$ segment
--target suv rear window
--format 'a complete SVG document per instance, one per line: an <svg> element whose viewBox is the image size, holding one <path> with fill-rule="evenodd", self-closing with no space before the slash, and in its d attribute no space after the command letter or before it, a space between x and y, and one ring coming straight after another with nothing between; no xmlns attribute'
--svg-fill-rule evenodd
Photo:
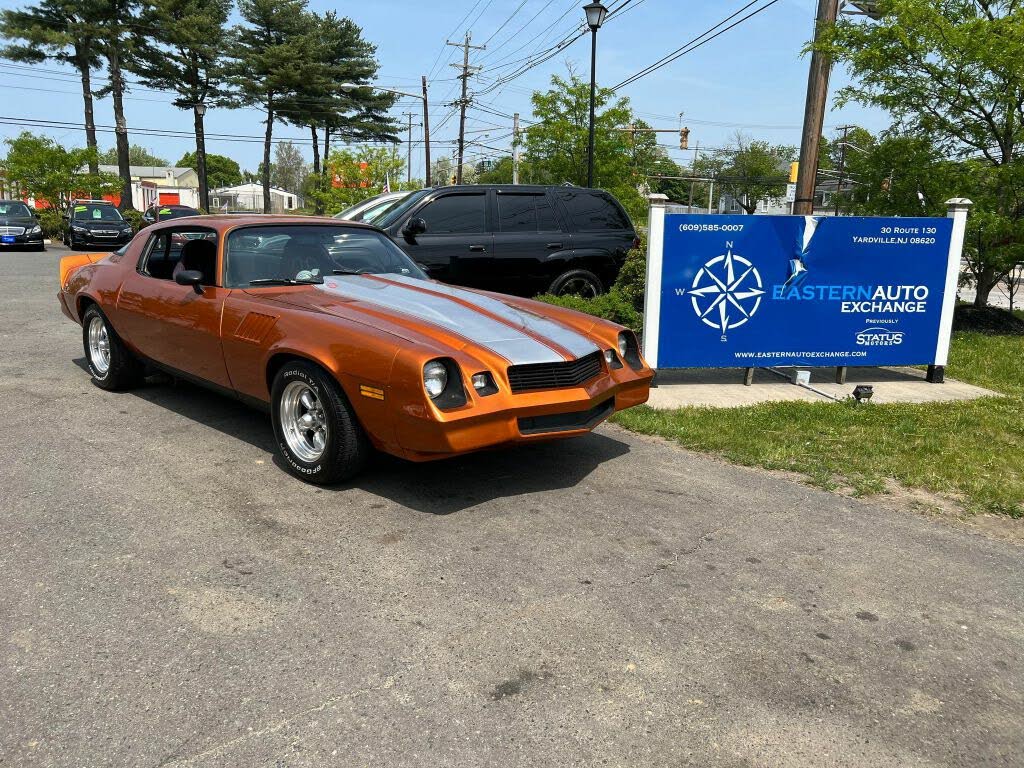
<svg viewBox="0 0 1024 768"><path fill-rule="evenodd" d="M559 189L558 194L570 217L578 230L587 231L613 230L620 231L633 229L629 220L614 201L605 193L574 189Z"/></svg>

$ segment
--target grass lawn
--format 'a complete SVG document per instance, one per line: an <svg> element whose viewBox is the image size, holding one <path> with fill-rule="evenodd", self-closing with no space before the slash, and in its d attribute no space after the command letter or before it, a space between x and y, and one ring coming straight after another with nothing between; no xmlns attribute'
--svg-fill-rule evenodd
<svg viewBox="0 0 1024 768"><path fill-rule="evenodd" d="M849 486L860 496L884 492L887 477L903 485L954 497L970 512L993 512L1024 518L1024 337L958 333L954 337L946 375L999 392L1002 396L964 402L912 405L781 402L729 409L689 408L663 412L642 406L616 415L615 421L628 429L672 439L691 449L714 453L741 464L803 473L815 484L827 488Z"/></svg>

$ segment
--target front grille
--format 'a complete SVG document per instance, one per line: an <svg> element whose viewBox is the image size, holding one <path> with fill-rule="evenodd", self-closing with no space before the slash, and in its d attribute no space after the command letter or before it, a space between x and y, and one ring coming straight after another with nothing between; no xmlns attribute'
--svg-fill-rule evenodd
<svg viewBox="0 0 1024 768"><path fill-rule="evenodd" d="M101 236L110 237L116 236L120 233L118 231L110 230L92 230L92 234L97 236Z"/></svg>
<svg viewBox="0 0 1024 768"><path fill-rule="evenodd" d="M534 390L573 387L581 385L600 374L602 370L602 353L597 351L593 353L569 362L515 365L508 368L508 377L512 393Z"/></svg>
<svg viewBox="0 0 1024 768"><path fill-rule="evenodd" d="M610 415L614 410L615 399L612 397L586 411L517 418L520 434L526 435L568 431L592 428Z"/></svg>
<svg viewBox="0 0 1024 768"><path fill-rule="evenodd" d="M7 226L0 226L0 235L12 235L19 236L25 234L25 227Z"/></svg>

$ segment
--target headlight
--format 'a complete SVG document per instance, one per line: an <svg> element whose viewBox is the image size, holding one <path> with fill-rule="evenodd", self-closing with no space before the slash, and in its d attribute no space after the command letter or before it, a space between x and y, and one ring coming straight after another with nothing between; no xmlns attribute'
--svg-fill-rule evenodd
<svg viewBox="0 0 1024 768"><path fill-rule="evenodd" d="M447 385L448 379L447 367L442 363L438 361L431 361L424 366L423 373L424 388L429 396L433 399L438 398L444 391Z"/></svg>
<svg viewBox="0 0 1024 768"><path fill-rule="evenodd" d="M85 227L78 226L74 225L72 225L71 229L75 232L84 233L88 231Z"/></svg>
<svg viewBox="0 0 1024 768"><path fill-rule="evenodd" d="M618 336L618 347L619 353L622 358L626 357L628 349L628 340L627 336L625 332L621 332Z"/></svg>
<svg viewBox="0 0 1024 768"><path fill-rule="evenodd" d="M638 370L644 365L640 354L639 345L635 334L630 331L625 331L619 333L618 340L618 345L621 356L631 368Z"/></svg>
<svg viewBox="0 0 1024 768"><path fill-rule="evenodd" d="M32 235L41 233L42 231L41 226L37 224L32 227L28 230L28 234Z"/></svg>

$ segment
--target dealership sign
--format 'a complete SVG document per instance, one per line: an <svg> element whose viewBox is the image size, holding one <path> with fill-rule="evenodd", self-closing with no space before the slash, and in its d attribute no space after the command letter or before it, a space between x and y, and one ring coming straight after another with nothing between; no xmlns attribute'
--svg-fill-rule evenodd
<svg viewBox="0 0 1024 768"><path fill-rule="evenodd" d="M897 218L691 215L665 214L663 206L651 206L644 336L645 355L655 368L697 367L850 366L925 364L945 365L955 299L967 202L957 200L950 218Z"/></svg>

